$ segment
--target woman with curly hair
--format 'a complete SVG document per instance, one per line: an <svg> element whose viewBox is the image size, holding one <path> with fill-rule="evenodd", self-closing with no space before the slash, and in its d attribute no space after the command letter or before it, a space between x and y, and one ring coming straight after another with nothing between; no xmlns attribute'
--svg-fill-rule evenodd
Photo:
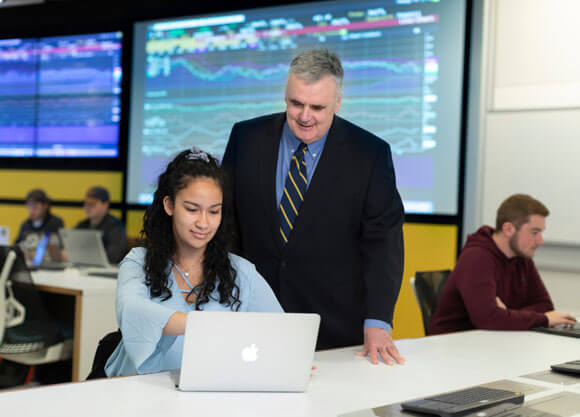
<svg viewBox="0 0 580 417"><path fill-rule="evenodd" d="M183 337L188 312L195 310L224 311L283 312L281 307L270 287L250 262L227 251L231 242L229 212L231 206L227 200L225 173L214 158L197 148L180 153L160 176L152 205L146 210L141 238L143 247L133 248L120 264L116 301L117 318L122 334L122 340L106 363L105 370L108 377L181 368Z"/></svg>

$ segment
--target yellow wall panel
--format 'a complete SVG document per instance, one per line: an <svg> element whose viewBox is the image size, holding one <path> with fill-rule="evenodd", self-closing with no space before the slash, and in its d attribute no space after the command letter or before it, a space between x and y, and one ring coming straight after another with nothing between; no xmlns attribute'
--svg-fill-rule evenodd
<svg viewBox="0 0 580 417"><path fill-rule="evenodd" d="M86 218L84 210L80 207L52 207L51 210L53 214L62 218L65 226L65 228L73 228L79 222Z"/></svg>
<svg viewBox="0 0 580 417"><path fill-rule="evenodd" d="M11 243L15 240L19 230L21 224L28 216L27 210L24 206L16 205L0 205L0 225L7 226L9 227L10 236L9 237Z"/></svg>
<svg viewBox="0 0 580 417"><path fill-rule="evenodd" d="M123 174L120 172L88 171L14 170L0 170L0 199L24 199L29 190L36 188L43 188L52 200L81 201L87 189L95 185L101 185L109 190L112 202L122 202Z"/></svg>
<svg viewBox="0 0 580 417"><path fill-rule="evenodd" d="M395 309L392 335L394 339L411 338L424 336L423 324L421 314L413 293L409 280L418 271L427 270L450 269L454 267L456 259L457 233L457 227L453 225L434 225L407 223L403 229L404 235L405 257L403 280L398 300Z"/></svg>
<svg viewBox="0 0 580 417"><path fill-rule="evenodd" d="M127 235L132 238L136 238L139 237L140 232L142 228L143 222L143 215L146 210L131 210L127 212L127 222L126 227L127 231Z"/></svg>

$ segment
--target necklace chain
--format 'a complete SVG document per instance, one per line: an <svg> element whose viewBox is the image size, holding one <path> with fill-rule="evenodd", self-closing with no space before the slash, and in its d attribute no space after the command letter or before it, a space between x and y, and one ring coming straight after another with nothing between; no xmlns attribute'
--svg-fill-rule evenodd
<svg viewBox="0 0 580 417"><path fill-rule="evenodd" d="M174 260L174 264L181 270L182 270L184 275L187 277L191 276L190 275L190 271L189 273L186 268L181 264Z"/></svg>

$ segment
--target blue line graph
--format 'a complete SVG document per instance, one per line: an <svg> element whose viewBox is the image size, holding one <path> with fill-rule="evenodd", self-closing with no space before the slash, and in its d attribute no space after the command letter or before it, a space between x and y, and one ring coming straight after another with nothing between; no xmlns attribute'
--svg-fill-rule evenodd
<svg viewBox="0 0 580 417"><path fill-rule="evenodd" d="M267 59L257 53L252 62L245 56L245 61L231 62L220 65L221 56L202 56L196 54L155 57L149 57L145 83L148 97L144 105L144 125L151 119L161 118L166 126L163 130L143 128L142 152L146 155L171 154L192 141L221 158L232 125L238 121L261 115L284 110L283 91L288 69L288 54L279 54L285 57L276 61L276 55ZM423 99L421 89L423 66L421 60L394 57L385 59L345 59L342 64L345 71L344 94L342 115L390 141L394 148L400 153L421 151L420 140L420 128ZM406 143L413 137L416 146L396 147L397 137ZM402 111L406 115L403 121L400 115ZM162 142L163 146L155 145L156 141ZM404 121L406 126L396 128Z"/></svg>
<svg viewBox="0 0 580 417"><path fill-rule="evenodd" d="M235 65L229 64L217 69L212 69L195 60L182 57L170 61L170 71L174 71L176 67L182 66L185 69L195 78L206 81L228 82L238 78L247 79L253 79L262 81L267 80L277 80L284 79L288 72L288 64L279 63L271 67L261 68L254 67L250 64L245 65L241 64ZM402 74L406 73L419 74L422 72L421 66L416 62L411 61L407 62L399 60L374 60L352 61L345 60L342 64L345 72L351 71L355 73L360 70L366 70L377 69L384 73ZM147 77L154 78L162 74L163 65L156 60L151 60L149 68L147 72Z"/></svg>

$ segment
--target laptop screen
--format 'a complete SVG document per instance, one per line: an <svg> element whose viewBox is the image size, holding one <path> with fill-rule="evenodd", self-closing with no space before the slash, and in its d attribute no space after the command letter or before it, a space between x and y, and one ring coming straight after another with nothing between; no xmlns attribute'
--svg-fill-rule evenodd
<svg viewBox="0 0 580 417"><path fill-rule="evenodd" d="M89 267L87 266L107 268L111 267L108 260L104 247L102 239L103 231L92 229L63 229L58 230L69 260L74 266L81 267Z"/></svg>
<svg viewBox="0 0 580 417"><path fill-rule="evenodd" d="M320 321L320 316L315 314L214 311L193 311L188 314L183 349L183 353L178 388L185 391L254 391L303 392L307 389ZM200 343L199 334L203 334L208 343Z"/></svg>

